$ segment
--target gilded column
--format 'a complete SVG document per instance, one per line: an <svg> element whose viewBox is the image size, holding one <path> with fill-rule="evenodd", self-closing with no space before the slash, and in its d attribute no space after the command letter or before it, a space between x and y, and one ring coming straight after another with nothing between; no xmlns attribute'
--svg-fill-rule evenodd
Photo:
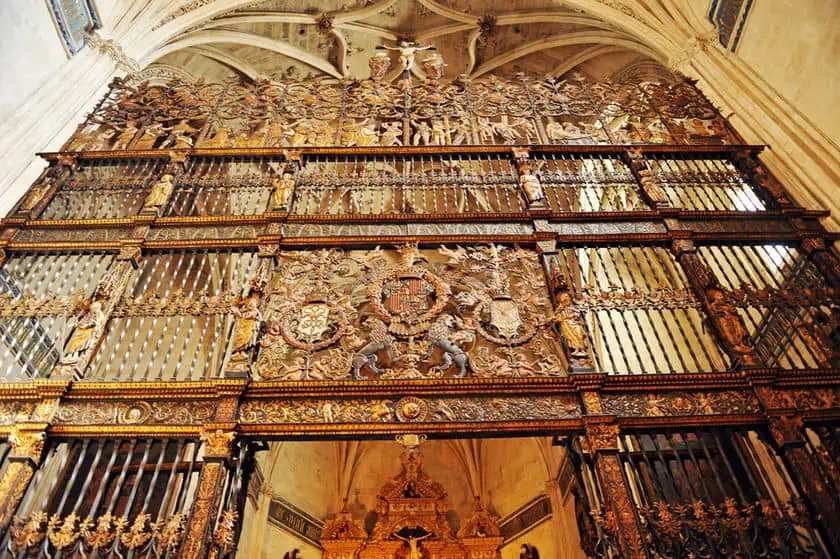
<svg viewBox="0 0 840 559"><path fill-rule="evenodd" d="M5 532L42 458L45 436L45 424L30 424L15 427L9 437L11 448L7 460L10 462L0 478L0 535Z"/></svg>
<svg viewBox="0 0 840 559"><path fill-rule="evenodd" d="M799 488L810 505L818 522L822 525L823 533L834 553L840 555L840 532L837 528L840 524L840 503L829 482L824 479L817 456L807 450L802 417L797 415L780 415L768 419L769 431Z"/></svg>
<svg viewBox="0 0 840 559"><path fill-rule="evenodd" d="M228 463L230 459L236 434L230 428L231 424L220 424L216 425L207 425L201 436L204 446L204 461L201 471L190 518L185 531L185 539L181 554L181 559L197 559L206 557L211 543L219 544L213 534L214 523L221 501L228 470ZM222 529L227 524L235 524L237 519L228 514L226 518L222 518L221 525Z"/></svg>
<svg viewBox="0 0 840 559"><path fill-rule="evenodd" d="M623 473L618 448L619 427L616 423L592 422L586 425L585 437L581 442L594 459L595 470L606 511L606 530L612 532L625 559L647 558L647 554L645 550L641 528L634 503Z"/></svg>
<svg viewBox="0 0 840 559"><path fill-rule="evenodd" d="M835 289L840 290L840 259L826 244L824 239L820 237L807 237L801 241L801 249L807 256L818 268L828 284Z"/></svg>
<svg viewBox="0 0 840 559"><path fill-rule="evenodd" d="M752 367L760 363L745 325L735 306L730 301L729 292L720 286L713 273L698 256L693 241L686 239L675 239L672 244L672 251L685 272L691 287L701 300L711 331L729 356L733 368Z"/></svg>

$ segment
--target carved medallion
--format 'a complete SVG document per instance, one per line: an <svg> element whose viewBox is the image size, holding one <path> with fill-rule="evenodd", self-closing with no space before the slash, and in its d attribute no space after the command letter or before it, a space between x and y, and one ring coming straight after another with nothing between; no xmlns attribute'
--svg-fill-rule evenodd
<svg viewBox="0 0 840 559"><path fill-rule="evenodd" d="M422 399L414 397L406 397L399 400L395 406L395 413L398 420L404 422L420 422L425 420L428 414L428 404Z"/></svg>
<svg viewBox="0 0 840 559"><path fill-rule="evenodd" d="M410 244L401 248L401 263L398 267L387 269L374 278L368 289L368 294L372 308L381 319L389 325L389 329L392 333L403 336L413 336L428 329L432 321L446 306L450 292L449 285L429 270L415 266L415 262L426 259L418 251L416 244Z"/></svg>
<svg viewBox="0 0 840 559"><path fill-rule="evenodd" d="M317 299L310 299L291 304L281 313L279 321L281 334L287 343L293 347L310 351L315 351L326 348L335 343L347 332L348 322L345 312L338 304Z"/></svg>

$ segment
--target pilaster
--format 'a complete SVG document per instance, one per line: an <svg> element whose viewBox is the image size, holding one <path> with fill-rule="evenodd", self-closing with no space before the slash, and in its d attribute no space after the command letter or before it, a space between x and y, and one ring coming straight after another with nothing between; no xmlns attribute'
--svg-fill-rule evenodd
<svg viewBox="0 0 840 559"><path fill-rule="evenodd" d="M204 443L204 462L200 474L191 515L185 530L185 541L180 555L181 559L197 559L205 557L210 545L215 539L213 532L214 520L220 504L228 470L228 464L232 454L236 434L231 428L231 424L208 424L202 432L201 439Z"/></svg>
<svg viewBox="0 0 840 559"><path fill-rule="evenodd" d="M806 449L803 421L801 415L779 415L768 418L768 424L772 437L798 486L811 507L815 522L822 525L827 542L836 554L840 554L840 533L837 529L840 524L840 504L830 484L824 479L817 456Z"/></svg>
<svg viewBox="0 0 840 559"><path fill-rule="evenodd" d="M44 447L46 424L25 424L14 427L8 438L12 446L7 459L9 463L0 477L0 533L5 533L29 484L42 458Z"/></svg>
<svg viewBox="0 0 840 559"><path fill-rule="evenodd" d="M607 417L585 424L585 436L582 442L594 459L595 470L606 510L606 530L613 532L624 559L638 559L648 557L643 542L642 532L630 491L623 474L618 445L619 426Z"/></svg>

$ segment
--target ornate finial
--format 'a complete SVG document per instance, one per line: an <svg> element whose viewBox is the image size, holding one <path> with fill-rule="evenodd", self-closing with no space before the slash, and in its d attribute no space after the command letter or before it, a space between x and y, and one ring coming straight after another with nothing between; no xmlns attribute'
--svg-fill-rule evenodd
<svg viewBox="0 0 840 559"><path fill-rule="evenodd" d="M374 81L379 81L383 80L391 64L390 56L387 52L379 51L374 54L369 60L370 78Z"/></svg>
<svg viewBox="0 0 840 559"><path fill-rule="evenodd" d="M399 434L401 435L396 435L395 440L407 450L412 452L418 448L423 443L427 440L427 436L423 434Z"/></svg>
<svg viewBox="0 0 840 559"><path fill-rule="evenodd" d="M446 66L443 56L437 53L433 53L423 59L423 68L426 74L427 78L436 81L443 79L444 71Z"/></svg>
<svg viewBox="0 0 840 559"><path fill-rule="evenodd" d="M334 24L334 16L326 13L322 13L316 20L316 25L319 33L324 35L329 34L333 30Z"/></svg>

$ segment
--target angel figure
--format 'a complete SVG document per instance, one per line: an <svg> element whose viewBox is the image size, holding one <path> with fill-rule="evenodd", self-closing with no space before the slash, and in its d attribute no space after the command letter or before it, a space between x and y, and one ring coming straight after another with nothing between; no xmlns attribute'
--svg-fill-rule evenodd
<svg viewBox="0 0 840 559"><path fill-rule="evenodd" d="M423 555L419 547L419 542L430 537L433 534L426 534L423 536L417 537L407 536L409 537L404 537L394 532L394 537L407 543L409 547L409 551L406 559L423 559Z"/></svg>

